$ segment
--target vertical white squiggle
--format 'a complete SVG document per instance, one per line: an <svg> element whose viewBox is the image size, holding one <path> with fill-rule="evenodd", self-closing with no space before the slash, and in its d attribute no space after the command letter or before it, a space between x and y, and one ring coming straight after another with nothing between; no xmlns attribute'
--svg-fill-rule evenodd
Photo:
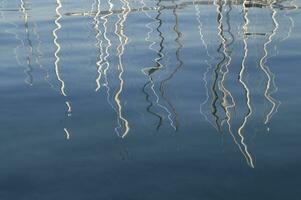
<svg viewBox="0 0 301 200"><path fill-rule="evenodd" d="M253 168L254 168L253 159L251 155L248 150L248 148L245 142L245 139L243 135L242 131L246 125L248 119L252 114L251 100L250 95L250 91L247 85L243 79L245 70L246 68L246 61L248 53L247 35L246 35L249 22L248 15L248 11L245 4L246 3L244 0L243 7L243 11L245 24L243 26L243 34L244 50L244 54L241 66L241 69L239 73L239 81L243 86L243 87L246 92L247 103L248 111L247 115L244 118L244 120L240 127L238 129L238 135L239 135L241 139L240 141L244 148L244 151L247 157L248 164Z"/></svg>
<svg viewBox="0 0 301 200"><path fill-rule="evenodd" d="M264 43L264 54L262 58L260 60L260 66L262 70L265 74L267 78L267 83L266 88L264 94L265 98L270 102L271 106L272 106L270 111L267 114L264 123L267 124L270 120L273 115L274 111L277 110L277 105L279 105L276 100L272 97L271 98L270 88L271 90L271 85L277 88L275 85L273 72L271 72L269 68L266 64L268 57L268 52L267 48L270 43L272 42L272 38L276 35L279 25L275 17L276 17L277 12L273 7L273 3L274 5L275 1L273 1L270 6L270 7L272 11L272 19L274 28L273 28L272 32L269 36L267 42Z"/></svg>
<svg viewBox="0 0 301 200"><path fill-rule="evenodd" d="M58 41L58 36L57 34L58 32L61 28L60 20L62 17L60 10L62 7L61 1L60 0L56 0L56 16L55 23L56 27L53 31L52 33L54 38L54 40L53 40L56 47L56 50L54 54L55 58L55 62L54 64L56 77L57 79L60 83L61 84L60 89L62 96L67 97L67 95L65 91L65 83L60 74L60 64L59 66L60 60L60 53L61 47ZM72 103L68 101L64 102L66 103L68 115L67 114L68 117L71 116L72 109L71 104ZM64 127L64 131L66 135L66 139L70 139L70 135L68 129Z"/></svg>
<svg viewBox="0 0 301 200"><path fill-rule="evenodd" d="M121 104L120 97L121 92L122 94L124 84L123 75L124 71L123 62L122 58L124 53L125 47L128 42L128 38L124 33L124 24L127 18L127 16L131 9L128 1L126 0L122 0L123 5L122 8L122 13L118 16L119 20L116 24L115 34L119 37L120 44L117 48L118 62L118 67L119 75L118 73L119 84L119 88L116 93L114 97L115 102L116 102L118 114L118 121L121 121L123 125L124 131L120 132L121 127L119 126L115 128L117 135L123 138L125 138L130 130L129 123L125 117L124 119L123 112L123 108Z"/></svg>
<svg viewBox="0 0 301 200"><path fill-rule="evenodd" d="M101 37L102 33L99 26L100 26L100 22L99 18L101 10L101 6L100 8L101 3L100 0L96 0L96 6L97 6L95 15L93 19L94 23L94 29L95 29L97 33L96 35L96 39L97 41L96 46L99 50L100 52L99 57L96 63L97 67L97 74L98 74L95 81L96 83L96 87L95 91L97 91L99 90L101 86L100 82L102 74L102 69L103 55L102 40L98 37Z"/></svg>
<svg viewBox="0 0 301 200"><path fill-rule="evenodd" d="M207 76L209 72L213 67L211 63L214 59L209 53L208 46L206 42L205 41L202 29L203 29L203 25L201 21L201 18L199 6L195 5L196 14L197 18L199 32L202 43L206 51L206 56L210 59L205 59L205 62L207 66L206 70L203 75L202 80L203 80L206 94L206 98L205 99L200 105L200 112L204 119L215 128L217 129L217 127L209 120L207 116L203 111L203 107L209 100L209 92L208 85Z"/></svg>
<svg viewBox="0 0 301 200"><path fill-rule="evenodd" d="M29 52L26 59L27 63L27 67L24 71L25 75L26 75L25 82L31 86L33 85L33 77L32 73L33 69L31 65L31 58L33 51L32 45L29 36L29 17L26 8L26 2L23 0L21 0L20 9L20 10L23 14L25 30L25 37L27 37L28 43L27 41L28 49Z"/></svg>

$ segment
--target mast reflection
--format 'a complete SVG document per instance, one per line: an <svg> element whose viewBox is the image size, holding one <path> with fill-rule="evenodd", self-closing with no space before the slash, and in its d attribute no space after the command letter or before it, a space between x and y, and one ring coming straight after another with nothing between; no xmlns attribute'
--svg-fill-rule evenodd
<svg viewBox="0 0 301 200"><path fill-rule="evenodd" d="M55 45L56 49L55 53L54 54L55 59L54 68L57 80L61 84L60 87L60 92L62 96L66 98L68 97L65 90L65 83L61 76L60 67L60 56L61 46L58 40L58 33L62 27L60 23L62 16L60 12L61 7L62 9L62 4L60 0L56 0L56 7L55 12L56 10L56 16L55 21L54 21L56 26L52 33L53 35L54 40L53 41ZM65 101L65 102L67 109L67 117L70 117L72 113L72 108L71 103L69 100ZM66 139L69 140L70 138L70 134L67 128L65 126L64 130L65 136L66 134Z"/></svg>

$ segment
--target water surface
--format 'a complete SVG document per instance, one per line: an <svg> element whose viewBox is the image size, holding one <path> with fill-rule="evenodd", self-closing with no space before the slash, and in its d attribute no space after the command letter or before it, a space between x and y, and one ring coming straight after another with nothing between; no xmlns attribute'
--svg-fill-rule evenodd
<svg viewBox="0 0 301 200"><path fill-rule="evenodd" d="M0 0L0 6L0 113L0 155L1 159L0 174L0 198L7 200L98 199L123 200L158 199L213 200L282 199L299 200L301 195L300 188L301 168L300 149L301 140L300 107L301 103L300 78L301 13L299 0L285 1L217 1L179 0L76 0Z"/></svg>

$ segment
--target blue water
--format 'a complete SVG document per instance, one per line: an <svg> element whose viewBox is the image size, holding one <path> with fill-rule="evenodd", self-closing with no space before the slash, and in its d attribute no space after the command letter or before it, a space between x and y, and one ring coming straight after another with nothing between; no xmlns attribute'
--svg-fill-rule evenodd
<svg viewBox="0 0 301 200"><path fill-rule="evenodd" d="M301 109L300 77L301 45L301 20L300 1L256 1L122 0L42 0L0 0L0 7L0 174L0 200L51 200L55 199L92 200L237 200L300 199L301 157L300 113Z"/></svg>

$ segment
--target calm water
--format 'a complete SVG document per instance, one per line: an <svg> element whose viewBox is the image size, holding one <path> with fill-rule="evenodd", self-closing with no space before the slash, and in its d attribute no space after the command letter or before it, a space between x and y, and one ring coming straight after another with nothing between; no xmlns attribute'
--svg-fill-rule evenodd
<svg viewBox="0 0 301 200"><path fill-rule="evenodd" d="M244 1L141 0L1 0L0 7L0 131L0 200L51 200L55 199L90 200L209 200L285 199L297 200L301 198L300 182L301 176L301 116L300 70L301 52L301 18L300 1Z"/></svg>

